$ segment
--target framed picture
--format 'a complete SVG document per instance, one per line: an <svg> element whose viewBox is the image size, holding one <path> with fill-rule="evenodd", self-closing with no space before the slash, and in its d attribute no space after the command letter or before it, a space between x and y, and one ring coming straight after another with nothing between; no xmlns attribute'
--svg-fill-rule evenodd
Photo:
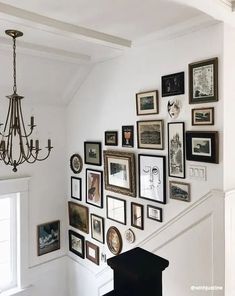
<svg viewBox="0 0 235 296"><path fill-rule="evenodd" d="M78 256L84 259L85 257L85 241L84 236L81 235L71 230L69 230L69 250Z"/></svg>
<svg viewBox="0 0 235 296"><path fill-rule="evenodd" d="M117 255L121 252L123 243L122 244L122 239L121 235L119 231L116 227L112 226L108 229L106 237L106 239L108 247L110 251L111 252L115 255Z"/></svg>
<svg viewBox="0 0 235 296"><path fill-rule="evenodd" d="M173 199L175 199L188 202L190 201L190 184L186 183L171 181L169 183L170 198Z"/></svg>
<svg viewBox="0 0 235 296"><path fill-rule="evenodd" d="M71 198L78 199L76 200L81 200L82 198L82 179L80 178L75 177L71 177Z"/></svg>
<svg viewBox="0 0 235 296"><path fill-rule="evenodd" d="M214 58L206 60L190 64L189 65L189 104L203 103L212 102L218 101L218 58Z"/></svg>
<svg viewBox="0 0 235 296"><path fill-rule="evenodd" d="M126 241L130 244L134 243L135 241L135 236L134 232L130 229L127 229L124 234Z"/></svg>
<svg viewBox="0 0 235 296"><path fill-rule="evenodd" d="M166 173L165 165L166 159L165 161L165 156L139 154L138 158L139 162L139 194L140 198L142 198L157 202L164 204L166 203L166 188L165 171Z"/></svg>
<svg viewBox="0 0 235 296"><path fill-rule="evenodd" d="M116 131L105 131L105 145L108 146L117 146L118 144L118 132Z"/></svg>
<svg viewBox="0 0 235 296"><path fill-rule="evenodd" d="M94 244L89 241L86 241L86 258L93 262L94 263L98 265L99 265L99 248L98 246Z"/></svg>
<svg viewBox="0 0 235 296"><path fill-rule="evenodd" d="M86 169L86 201L87 203L97 207L102 208L103 206L103 175L102 171L94 170L90 169Z"/></svg>
<svg viewBox="0 0 235 296"><path fill-rule="evenodd" d="M122 126L122 147L134 147L134 126Z"/></svg>
<svg viewBox="0 0 235 296"><path fill-rule="evenodd" d="M57 250L60 249L60 221L58 220L38 225L37 228L37 255L40 256Z"/></svg>
<svg viewBox="0 0 235 296"><path fill-rule="evenodd" d="M167 106L167 110L168 114L171 119L177 119L179 117L182 107L182 103L180 99L176 97L177 98L172 98L168 100Z"/></svg>
<svg viewBox="0 0 235 296"><path fill-rule="evenodd" d="M116 197L108 196L107 195L106 200L107 218L109 219L125 225L126 225L126 201Z"/></svg>
<svg viewBox="0 0 235 296"><path fill-rule="evenodd" d="M159 106L158 91L156 90L152 91L151 91L139 93L136 94L136 109L137 115L143 115L158 114L159 112Z"/></svg>
<svg viewBox="0 0 235 296"><path fill-rule="evenodd" d="M73 172L73 173L77 174L81 172L83 167L83 164L81 156L78 154L73 154L70 159L70 167Z"/></svg>
<svg viewBox="0 0 235 296"><path fill-rule="evenodd" d="M69 224L73 227L78 229L86 233L89 233L89 209L86 207L82 205L72 202L68 202L69 210Z"/></svg>
<svg viewBox="0 0 235 296"><path fill-rule="evenodd" d="M218 132L216 131L190 131L186 132L186 154L187 160L202 162L215 163L219 163L219 141Z"/></svg>
<svg viewBox="0 0 235 296"><path fill-rule="evenodd" d="M85 163L88 164L94 165L101 166L102 162L101 147L101 143L99 142L84 142L84 153Z"/></svg>
<svg viewBox="0 0 235 296"><path fill-rule="evenodd" d="M150 120L146 121L138 121L137 124L138 147L138 148L151 149L155 149L162 150L164 149L163 128L163 120Z"/></svg>
<svg viewBox="0 0 235 296"><path fill-rule="evenodd" d="M198 108L192 109L192 125L195 126L214 125L214 107L210 107L208 108Z"/></svg>
<svg viewBox="0 0 235 296"><path fill-rule="evenodd" d="M144 228L144 207L143 205L131 202L131 225L136 228L143 230Z"/></svg>
<svg viewBox="0 0 235 296"><path fill-rule="evenodd" d="M107 150L109 151L104 151L104 162L105 184L105 189L111 191L130 196L135 197L136 195L136 182L135 161L135 157L134 153L121 152L117 151Z"/></svg>
<svg viewBox="0 0 235 296"><path fill-rule="evenodd" d="M170 177L181 178L185 178L185 137L184 122L175 122L173 123L168 123L168 153L169 157L168 162L168 173Z"/></svg>
<svg viewBox="0 0 235 296"><path fill-rule="evenodd" d="M163 221L162 214L162 208L156 207L151 205L147 205L147 216L148 218L156 221L161 222Z"/></svg>
<svg viewBox="0 0 235 296"><path fill-rule="evenodd" d="M96 215L95 214L91 214L91 237L96 240L102 243L104 243L104 218Z"/></svg>
<svg viewBox="0 0 235 296"><path fill-rule="evenodd" d="M171 75L162 76L162 97L172 96L184 94L185 93L184 80L184 72L178 72L180 73L169 74Z"/></svg>

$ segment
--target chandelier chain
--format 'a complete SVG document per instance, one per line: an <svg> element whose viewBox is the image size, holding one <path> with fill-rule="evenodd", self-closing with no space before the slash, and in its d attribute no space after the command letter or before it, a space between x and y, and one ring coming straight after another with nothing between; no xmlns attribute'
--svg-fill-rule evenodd
<svg viewBox="0 0 235 296"><path fill-rule="evenodd" d="M16 38L13 38L13 76L14 82L13 91L15 95L17 93L16 78Z"/></svg>

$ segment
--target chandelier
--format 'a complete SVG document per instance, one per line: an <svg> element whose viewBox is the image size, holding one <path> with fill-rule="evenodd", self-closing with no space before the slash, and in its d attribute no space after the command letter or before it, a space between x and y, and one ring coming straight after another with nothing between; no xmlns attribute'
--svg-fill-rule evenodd
<svg viewBox="0 0 235 296"><path fill-rule="evenodd" d="M21 104L23 97L17 94L16 77L16 38L23 36L22 32L15 30L6 30L5 33L10 36L13 40L13 76L14 80L13 89L13 94L6 97L9 99L9 105L5 124L3 129L0 133L0 158L5 164L13 167L13 172L17 172L17 167L21 164L25 162L29 163L33 163L37 161L42 161L48 158L50 154L52 148L50 139L48 139L47 152L45 157L41 157L41 150L38 138L35 142L31 137L33 131L36 126L34 123L34 118L32 115L29 126L28 131L26 131L26 127L24 122L22 109ZM1 122L0 127L4 126Z"/></svg>

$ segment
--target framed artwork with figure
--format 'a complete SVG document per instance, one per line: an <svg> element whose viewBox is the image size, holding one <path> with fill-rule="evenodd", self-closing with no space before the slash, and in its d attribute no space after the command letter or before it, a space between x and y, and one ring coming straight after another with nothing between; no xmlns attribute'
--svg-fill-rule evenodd
<svg viewBox="0 0 235 296"><path fill-rule="evenodd" d="M86 203L90 204L97 207L102 208L103 206L103 172L101 171L89 169L86 169Z"/></svg>

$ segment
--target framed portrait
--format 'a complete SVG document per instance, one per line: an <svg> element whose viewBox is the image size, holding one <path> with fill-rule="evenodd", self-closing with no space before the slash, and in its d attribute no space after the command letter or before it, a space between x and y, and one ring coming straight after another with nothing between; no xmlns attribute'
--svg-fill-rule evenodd
<svg viewBox="0 0 235 296"><path fill-rule="evenodd" d="M185 137L184 122L174 122L172 123L168 123L168 153L169 157L168 162L168 174L170 177L181 178L185 178Z"/></svg>
<svg viewBox="0 0 235 296"><path fill-rule="evenodd" d="M144 228L144 207L143 205L131 202L131 225L136 228L143 230Z"/></svg>
<svg viewBox="0 0 235 296"><path fill-rule="evenodd" d="M90 169L86 169L86 203L90 204L97 207L102 208L103 206L103 175L102 171L94 170Z"/></svg>
<svg viewBox="0 0 235 296"><path fill-rule="evenodd" d="M192 109L192 125L195 126L213 125L214 125L214 107L211 107L207 108L198 108Z"/></svg>
<svg viewBox="0 0 235 296"><path fill-rule="evenodd" d="M113 255L117 255L121 252L123 243L122 244L122 239L121 235L119 231L116 227L112 226L108 229L106 236L106 239L108 247L111 253L115 254Z"/></svg>
<svg viewBox="0 0 235 296"><path fill-rule="evenodd" d="M86 241L86 258L93 262L94 263L98 265L99 265L99 248L98 246L94 244L89 241Z"/></svg>
<svg viewBox="0 0 235 296"><path fill-rule="evenodd" d="M189 64L189 104L203 103L212 102L218 101L218 58L214 58L206 60Z"/></svg>
<svg viewBox="0 0 235 296"><path fill-rule="evenodd" d="M156 90L152 91L151 91L139 93L136 94L136 109L137 115L143 115L158 114L159 112L159 104L158 91Z"/></svg>
<svg viewBox="0 0 235 296"><path fill-rule="evenodd" d="M152 220L159 221L157 222L161 222L163 221L162 214L162 208L156 207L151 205L147 205L147 217Z"/></svg>
<svg viewBox="0 0 235 296"><path fill-rule="evenodd" d="M100 166L102 165L102 161L101 146L101 142L84 142L84 157L85 161L83 161L87 164L95 165Z"/></svg>
<svg viewBox="0 0 235 296"><path fill-rule="evenodd" d="M165 166L165 156L151 155L139 154L138 158L139 162L139 194L140 198L148 199L149 200L164 204L166 203L166 182L165 175L166 171Z"/></svg>
<svg viewBox="0 0 235 296"><path fill-rule="evenodd" d="M138 144L138 148L149 149L153 149L162 150L164 149L163 128L163 120L149 120L147 121L137 121L137 128Z"/></svg>
<svg viewBox="0 0 235 296"><path fill-rule="evenodd" d="M73 173L77 174L81 172L83 167L83 164L81 156L78 154L73 154L70 158L70 167L73 172Z"/></svg>
<svg viewBox="0 0 235 296"><path fill-rule="evenodd" d="M218 132L216 131L190 131L186 132L186 156L187 160L202 162L215 163L219 164L219 139Z"/></svg>
<svg viewBox="0 0 235 296"><path fill-rule="evenodd" d="M122 126L122 147L127 147L131 148L134 147L134 126Z"/></svg>
<svg viewBox="0 0 235 296"><path fill-rule="evenodd" d="M175 199L188 202L190 201L190 184L186 183L171 181L169 183L170 198L173 199Z"/></svg>
<svg viewBox="0 0 235 296"><path fill-rule="evenodd" d="M91 214L91 237L99 242L104 244L104 218L96 215L95 214Z"/></svg>
<svg viewBox="0 0 235 296"><path fill-rule="evenodd" d="M168 75L162 76L161 80L162 82L162 97L174 96L184 94L185 92L184 76L184 72L178 72L180 73L176 73Z"/></svg>
<svg viewBox="0 0 235 296"><path fill-rule="evenodd" d="M123 152L117 151L108 150L104 152L104 162L105 184L105 189L111 191L130 196L135 197L136 195L136 188L135 157L134 153Z"/></svg>
<svg viewBox="0 0 235 296"><path fill-rule="evenodd" d="M84 259L85 257L85 241L84 236L81 235L71 230L69 230L69 250L78 256Z"/></svg>
<svg viewBox="0 0 235 296"><path fill-rule="evenodd" d="M58 220L56 221L48 222L37 226L37 255L40 256L57 250L60 249L60 221Z"/></svg>
<svg viewBox="0 0 235 296"><path fill-rule="evenodd" d="M82 179L80 178L75 177L71 177L71 198L78 199L76 200L81 200L82 198Z"/></svg>
<svg viewBox="0 0 235 296"><path fill-rule="evenodd" d="M88 207L72 202L68 202L69 212L69 223L71 227L77 228L77 229L86 233L89 233L89 211Z"/></svg>
<svg viewBox="0 0 235 296"><path fill-rule="evenodd" d="M106 198L106 202L107 218L109 219L125 225L126 225L126 201L117 197L107 196Z"/></svg>
<svg viewBox="0 0 235 296"><path fill-rule="evenodd" d="M117 146L118 144L118 132L116 131L105 131L105 145L108 146Z"/></svg>

